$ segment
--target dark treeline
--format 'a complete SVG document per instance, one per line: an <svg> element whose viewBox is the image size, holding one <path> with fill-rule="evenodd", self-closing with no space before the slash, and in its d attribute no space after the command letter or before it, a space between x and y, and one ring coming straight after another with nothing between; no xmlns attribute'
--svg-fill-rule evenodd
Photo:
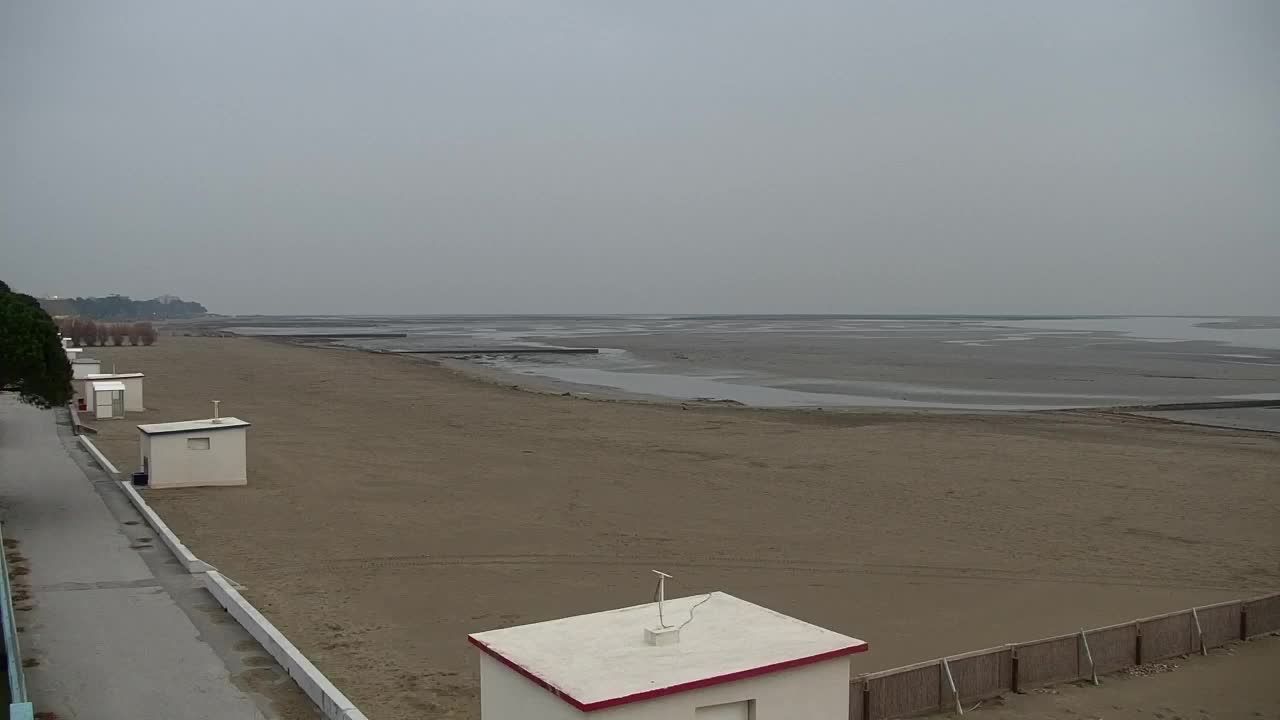
<svg viewBox="0 0 1280 720"><path fill-rule="evenodd" d="M177 297L165 296L148 300L134 300L126 296L113 294L105 297L83 297L48 299L41 300L41 304L51 316L75 316L88 319L113 321L173 319L197 317L207 313L207 308L198 302L185 301Z"/></svg>

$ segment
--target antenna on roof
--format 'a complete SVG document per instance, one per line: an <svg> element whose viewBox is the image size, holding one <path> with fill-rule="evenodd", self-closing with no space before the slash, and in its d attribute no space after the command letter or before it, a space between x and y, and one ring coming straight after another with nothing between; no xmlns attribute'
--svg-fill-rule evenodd
<svg viewBox="0 0 1280 720"><path fill-rule="evenodd" d="M665 646L679 643L679 634L680 628L669 625L665 622L665 581L673 576L658 570L651 571L658 576L658 585L656 589L655 598L658 606L659 622L657 628L645 628L644 632L645 642L652 646Z"/></svg>
<svg viewBox="0 0 1280 720"><path fill-rule="evenodd" d="M658 576L657 600L659 615L659 626L663 628L671 627L665 623L665 617L664 613L665 609L665 580L672 577L672 576L656 569L651 571Z"/></svg>
<svg viewBox="0 0 1280 720"><path fill-rule="evenodd" d="M219 410L220 400L212 400L213 408L213 417L211 421L212 423L217 424L221 423L220 418Z"/></svg>

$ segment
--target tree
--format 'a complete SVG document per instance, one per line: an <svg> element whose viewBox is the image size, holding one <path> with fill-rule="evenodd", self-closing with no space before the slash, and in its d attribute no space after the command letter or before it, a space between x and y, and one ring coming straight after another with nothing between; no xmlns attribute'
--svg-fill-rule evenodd
<svg viewBox="0 0 1280 720"><path fill-rule="evenodd" d="M98 330L97 325L93 320L86 320L81 323L81 344L87 347L91 347L95 345L97 341L97 334Z"/></svg>
<svg viewBox="0 0 1280 720"><path fill-rule="evenodd" d="M142 332L143 332L142 323L135 322L128 326L128 336L130 345L135 346L140 344Z"/></svg>
<svg viewBox="0 0 1280 720"><path fill-rule="evenodd" d="M83 324L79 318L71 317L67 324L67 329L64 335L72 340L72 345L81 347L83 331L81 325Z"/></svg>
<svg viewBox="0 0 1280 720"><path fill-rule="evenodd" d="M125 338L128 333L128 325L120 323L114 323L110 325L110 336L112 344L117 347L123 345Z"/></svg>
<svg viewBox="0 0 1280 720"><path fill-rule="evenodd" d="M44 408L65 404L70 401L72 394L70 364L58 338L57 326L35 298L11 291L5 283L0 282L0 388L16 389L22 401Z"/></svg>
<svg viewBox="0 0 1280 720"><path fill-rule="evenodd" d="M97 345L105 347L110 337L110 326L106 323L98 323L96 329Z"/></svg>
<svg viewBox="0 0 1280 720"><path fill-rule="evenodd" d="M147 322L139 323L141 327L139 332L141 340L145 346L150 346L154 344L158 338L158 334L151 323Z"/></svg>

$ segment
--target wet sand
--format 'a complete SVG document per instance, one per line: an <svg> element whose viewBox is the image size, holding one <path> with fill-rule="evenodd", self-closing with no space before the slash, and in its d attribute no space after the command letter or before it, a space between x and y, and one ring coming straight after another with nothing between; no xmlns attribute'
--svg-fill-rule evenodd
<svg viewBox="0 0 1280 720"><path fill-rule="evenodd" d="M250 420L249 487L148 491L148 498L197 554L248 587L247 595L372 717L388 720L428 717L478 718L476 659L464 636L470 632L643 602L651 596L650 567L673 573L672 595L723 590L871 642L856 670L877 669L1280 588L1280 437L1089 413L999 415L783 411L605 402L526 392L468 377L424 360L253 340L165 337L155 347L94 349L91 353L121 371L145 371L148 412L100 425L102 449L126 472L138 465L135 423L208 417L210 399L223 400L223 412Z"/></svg>
<svg viewBox="0 0 1280 720"><path fill-rule="evenodd" d="M1211 410L1188 410L1139 412L1134 414L1178 422L1196 424L1213 427L1236 428L1276 433L1280 433L1280 406L1260 408L1234 408Z"/></svg>
<svg viewBox="0 0 1280 720"><path fill-rule="evenodd" d="M348 318L355 329L404 332L403 338L350 340L348 344L373 349L427 349L524 345L598 347L601 354L585 357L478 355L473 363L520 377L520 382L571 384L585 393L678 399L713 398L759 407L860 407L904 409L1009 410L1156 405L1268 397L1280 401L1280 318L1211 319L1182 317L1044 318L792 316L638 317L508 317ZM239 327L245 333L281 332L281 327Z"/></svg>
<svg viewBox="0 0 1280 720"><path fill-rule="evenodd" d="M599 335L572 340L548 336L544 341L622 349L624 354L550 362L498 361L497 367L587 384L614 385L652 394L730 397L755 406L857 406L895 408L926 407L1012 410L1176 403L1268 394L1280 399L1280 350L1233 347L1202 341L1154 342L1097 333L1056 334L951 324L918 323L903 330L861 326L856 332L747 332L730 328L674 334Z"/></svg>

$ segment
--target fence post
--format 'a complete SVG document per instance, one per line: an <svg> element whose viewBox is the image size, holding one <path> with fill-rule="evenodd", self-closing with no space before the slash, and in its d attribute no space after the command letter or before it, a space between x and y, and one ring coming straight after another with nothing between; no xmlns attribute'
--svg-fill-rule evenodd
<svg viewBox="0 0 1280 720"><path fill-rule="evenodd" d="M1012 648L1011 663L1011 691L1014 693L1020 693L1019 680L1019 662L1018 649L1016 646Z"/></svg>
<svg viewBox="0 0 1280 720"><path fill-rule="evenodd" d="M1240 625L1239 639L1243 641L1248 639L1248 628L1247 617L1248 607L1247 603L1241 602Z"/></svg>
<svg viewBox="0 0 1280 720"><path fill-rule="evenodd" d="M954 699L957 713L960 715L964 714L963 708L958 693L947 659L943 657L942 664L949 687Z"/></svg>
<svg viewBox="0 0 1280 720"><path fill-rule="evenodd" d="M1202 656L1207 656L1207 650L1204 639L1201 625L1196 608L1192 608L1191 611L1194 622L1199 649Z"/></svg>
<svg viewBox="0 0 1280 720"><path fill-rule="evenodd" d="M871 720L871 682L864 682L862 696L862 716L863 720Z"/></svg>
<svg viewBox="0 0 1280 720"><path fill-rule="evenodd" d="M1140 622L1135 622L1135 665L1141 666L1143 663L1142 630L1142 626Z"/></svg>
<svg viewBox="0 0 1280 720"><path fill-rule="evenodd" d="M1080 639L1085 651L1086 659L1088 660L1090 667L1091 680L1093 685L1097 686L1099 683L1096 671L1096 665L1093 659L1085 630L1082 628L1080 632Z"/></svg>

